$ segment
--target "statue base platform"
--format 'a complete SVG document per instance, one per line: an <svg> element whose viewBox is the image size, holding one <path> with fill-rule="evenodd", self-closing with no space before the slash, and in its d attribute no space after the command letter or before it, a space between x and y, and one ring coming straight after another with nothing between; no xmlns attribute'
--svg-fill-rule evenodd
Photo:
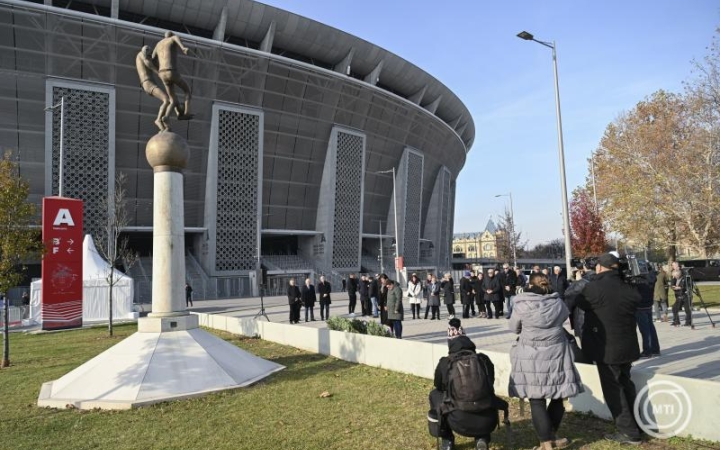
<svg viewBox="0 0 720 450"><path fill-rule="evenodd" d="M284 368L280 365L253 355L197 327L197 316L190 315L186 316L145 319L145 331L139 331L60 378L43 384L38 399L38 406L55 408L102 409L129 409L161 402L201 396L209 393L248 386ZM177 331L162 331L168 327ZM147 331L159 328L161 331ZM191 317L195 319L181 319Z"/></svg>

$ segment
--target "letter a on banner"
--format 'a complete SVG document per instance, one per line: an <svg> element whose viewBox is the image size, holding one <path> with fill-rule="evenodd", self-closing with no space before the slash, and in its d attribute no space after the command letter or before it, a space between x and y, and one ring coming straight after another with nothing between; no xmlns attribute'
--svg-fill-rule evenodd
<svg viewBox="0 0 720 450"><path fill-rule="evenodd" d="M57 197L44 197L42 205L42 238L47 250L42 260L42 292L41 296L42 306L42 329L49 330L81 327L83 307L83 254L82 250L83 234L83 204L81 200Z"/></svg>

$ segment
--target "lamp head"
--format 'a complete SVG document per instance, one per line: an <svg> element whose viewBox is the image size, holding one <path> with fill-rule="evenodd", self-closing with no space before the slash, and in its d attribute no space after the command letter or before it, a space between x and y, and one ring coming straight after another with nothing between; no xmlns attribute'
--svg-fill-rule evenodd
<svg viewBox="0 0 720 450"><path fill-rule="evenodd" d="M530 33L526 31L522 31L516 35L518 37L524 40L533 40L534 38L534 36Z"/></svg>

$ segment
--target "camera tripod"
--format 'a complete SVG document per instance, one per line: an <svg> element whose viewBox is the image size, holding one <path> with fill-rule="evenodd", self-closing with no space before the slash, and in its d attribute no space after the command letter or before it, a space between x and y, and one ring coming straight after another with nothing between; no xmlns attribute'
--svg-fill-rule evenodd
<svg viewBox="0 0 720 450"><path fill-rule="evenodd" d="M685 274L684 273L685 278L687 294L687 299L685 300L689 302L690 309L692 313L692 305L693 295L697 296L713 328L715 328L715 324L710 315L697 285L693 280L690 273L693 268L689 268ZM691 317L691 329L695 329L694 322Z"/></svg>
<svg viewBox="0 0 720 450"><path fill-rule="evenodd" d="M264 306L264 301L263 294L264 286L261 282L259 285L260 305L260 309L255 315L253 318L254 320L263 317L269 322L271 322L270 321L266 313Z"/></svg>

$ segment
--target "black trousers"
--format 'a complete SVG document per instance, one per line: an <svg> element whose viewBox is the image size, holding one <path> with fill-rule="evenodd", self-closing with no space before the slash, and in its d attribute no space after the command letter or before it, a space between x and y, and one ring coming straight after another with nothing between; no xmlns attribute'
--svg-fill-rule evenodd
<svg viewBox="0 0 720 450"><path fill-rule="evenodd" d="M460 411L454 411L445 416L444 421L445 426L441 427L441 438L447 440L454 442L455 438L453 432L457 433L463 436L472 437L477 441L481 439L488 443L491 441L491 432L498 426L498 413L495 409L476 413L472 413ZM435 389L430 392L429 398L430 404L430 409L437 410L438 406L443 403L444 393Z"/></svg>
<svg viewBox="0 0 720 450"><path fill-rule="evenodd" d="M410 305L413 319L417 318L418 319L420 318L421 314L421 304L417 303L418 304L412 303Z"/></svg>
<svg viewBox="0 0 720 450"><path fill-rule="evenodd" d="M295 302L290 305L290 313L289 317L290 323L298 323L300 319L301 302Z"/></svg>
<svg viewBox="0 0 720 450"><path fill-rule="evenodd" d="M684 308L685 316L685 325L689 327L692 323L692 315L690 303L687 297L683 297L679 298L676 298L675 302L672 307L673 321L674 325L680 325L679 315L680 307Z"/></svg>
<svg viewBox="0 0 720 450"><path fill-rule="evenodd" d="M446 306L448 314L454 316L455 314L455 309L453 304L446 304Z"/></svg>
<svg viewBox="0 0 720 450"><path fill-rule="evenodd" d="M314 317L314 305L312 306L305 306L305 321L307 322L309 319L313 321L315 320Z"/></svg>
<svg viewBox="0 0 720 450"><path fill-rule="evenodd" d="M350 314L353 314L355 311L357 300L357 294L348 294L349 296L349 308L348 310Z"/></svg>
<svg viewBox="0 0 720 450"><path fill-rule="evenodd" d="M493 316L492 303L489 301L484 301L487 314L487 318L493 318Z"/></svg>
<svg viewBox="0 0 720 450"><path fill-rule="evenodd" d="M428 301L426 304L425 315L424 313L424 318L427 319L431 308Z"/></svg>
<svg viewBox="0 0 720 450"><path fill-rule="evenodd" d="M631 363L612 365L597 362L597 366L604 399L613 417L616 426L619 431L633 439L640 439L641 434L633 413L633 407L636 396L636 389L631 379L630 371L631 369Z"/></svg>
<svg viewBox="0 0 720 450"><path fill-rule="evenodd" d="M503 315L504 301L505 300L497 300L499 301L494 301L492 302L495 310L495 316L498 317L498 316Z"/></svg>
<svg viewBox="0 0 720 450"><path fill-rule="evenodd" d="M370 301L369 297L365 295L361 295L360 298L361 307L362 315L363 316L371 315L371 312Z"/></svg>
<svg viewBox="0 0 720 450"><path fill-rule="evenodd" d="M321 300L320 303L320 310L321 320L325 320L330 318L329 313L329 308L330 304L329 302L325 300Z"/></svg>
<svg viewBox="0 0 720 450"><path fill-rule="evenodd" d="M565 411L563 401L563 399L552 399L547 405L545 399L530 399L531 414L533 425L540 441L542 442L551 441L556 439L556 434L561 422Z"/></svg>

